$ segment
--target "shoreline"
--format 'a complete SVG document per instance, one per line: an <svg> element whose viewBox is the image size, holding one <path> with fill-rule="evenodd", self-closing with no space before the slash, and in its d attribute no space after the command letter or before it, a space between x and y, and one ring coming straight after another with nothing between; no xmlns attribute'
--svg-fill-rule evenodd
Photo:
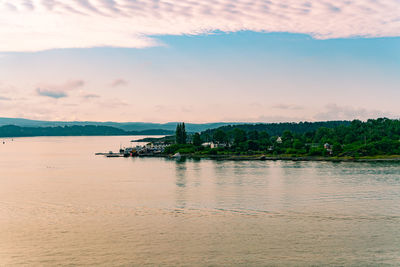
<svg viewBox="0 0 400 267"><path fill-rule="evenodd" d="M341 158L331 157L310 157L306 156L302 157L278 156L251 155L246 156L244 155L239 156L233 155L201 155L187 154L183 154L180 158L195 159L207 159L216 160L243 161L275 161L279 160L288 161L314 161L337 162L400 162L400 156L378 157L371 157L349 158L345 157ZM174 159L174 157L170 155L158 154L160 155L140 155L137 157L148 157L169 158Z"/></svg>

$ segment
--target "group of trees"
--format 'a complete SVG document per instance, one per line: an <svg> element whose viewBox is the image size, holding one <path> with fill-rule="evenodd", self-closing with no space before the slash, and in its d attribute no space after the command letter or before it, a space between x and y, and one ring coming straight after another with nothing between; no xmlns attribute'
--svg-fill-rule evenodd
<svg viewBox="0 0 400 267"><path fill-rule="evenodd" d="M246 132L254 131L261 132L265 131L272 136L280 136L283 132L288 130L292 132L301 134L314 131L322 127L329 128L335 128L339 126L347 126L352 123L349 121L328 121L324 122L310 122L288 123L290 122L282 123L263 123L251 124L229 125L216 128L225 132L230 132L235 129L240 129ZM206 137L212 137L216 129L208 129L208 130L202 132L202 135Z"/></svg>
<svg viewBox="0 0 400 267"><path fill-rule="evenodd" d="M176 144L186 144L187 140L187 135L185 127L185 123L178 123L176 129L175 138L176 136Z"/></svg>
<svg viewBox="0 0 400 267"><path fill-rule="evenodd" d="M48 136L98 136L121 135L156 135L171 134L171 132L167 130L161 130L157 129L153 130L133 131L125 131L125 130L109 126L86 125L84 126L77 125L67 126L45 127L23 127L12 125L6 125L4 126L0 126L0 137L15 137Z"/></svg>
<svg viewBox="0 0 400 267"><path fill-rule="evenodd" d="M108 126L100 126L92 125L80 126L76 125L70 126L42 127L23 127L12 125L6 125L0 127L0 137L21 137L44 136L101 136L124 135L157 135L170 134L170 131L164 130L157 130L131 131L126 131L122 129L117 128Z"/></svg>
<svg viewBox="0 0 400 267"><path fill-rule="evenodd" d="M276 155L315 156L351 156L349 157L384 155L400 155L400 121L383 118L373 120L369 120L365 122L358 120L350 122L299 123L281 124L265 124L226 126L192 135L192 144L188 144L184 147L174 146L175 151L182 149L182 152L198 153L225 154L231 153L236 154L256 154L258 153ZM204 142L212 142L217 145L217 149L205 148L200 145ZM177 144L185 144L185 142L178 142L178 127L177 128ZM282 128L288 126L294 131ZM269 131L271 125L273 130Z"/></svg>

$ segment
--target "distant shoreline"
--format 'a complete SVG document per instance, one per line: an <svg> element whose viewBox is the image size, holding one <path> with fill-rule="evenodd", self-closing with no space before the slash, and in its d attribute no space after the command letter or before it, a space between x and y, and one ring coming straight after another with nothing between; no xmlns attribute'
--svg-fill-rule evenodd
<svg viewBox="0 0 400 267"><path fill-rule="evenodd" d="M23 127L12 125L7 125L5 126L0 126L0 138L34 137L40 137L47 136L45 137L56 136L60 137L75 136L163 136L171 134L172 132L167 130L155 129L139 131L128 131L121 129L113 127L107 126L95 126L91 125L81 126L71 126L43 127Z"/></svg>
<svg viewBox="0 0 400 267"><path fill-rule="evenodd" d="M165 136L162 134L132 134L112 135L100 135L96 134L98 135L41 135L13 136L0 136L0 139L13 139L22 138L41 137L120 137L139 136L156 136L154 137L161 136ZM138 141L135 140L130 142L140 142L142 141Z"/></svg>
<svg viewBox="0 0 400 267"><path fill-rule="evenodd" d="M238 156L234 155L203 155L187 154L183 154L180 158L195 159L205 159L235 161L276 161L280 160L285 161L308 161L323 162L321 161L330 162L400 162L400 155L389 156L385 157L362 157L358 158L342 157L311 157L307 156L301 157L270 156L256 155L247 155L249 156L242 155ZM170 155L161 154L157 155L141 155L138 157L149 157L174 158Z"/></svg>

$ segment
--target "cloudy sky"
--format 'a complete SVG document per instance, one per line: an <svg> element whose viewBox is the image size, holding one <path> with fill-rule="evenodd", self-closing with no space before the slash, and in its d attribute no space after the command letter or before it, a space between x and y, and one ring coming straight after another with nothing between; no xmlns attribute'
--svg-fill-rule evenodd
<svg viewBox="0 0 400 267"><path fill-rule="evenodd" d="M399 118L400 111L400 0L394 0L286 0L178 0L0 0L0 117L18 117L49 120L142 121L164 122L173 121L207 122L220 121L257 121L264 122L309 120L364 119L386 116Z"/></svg>

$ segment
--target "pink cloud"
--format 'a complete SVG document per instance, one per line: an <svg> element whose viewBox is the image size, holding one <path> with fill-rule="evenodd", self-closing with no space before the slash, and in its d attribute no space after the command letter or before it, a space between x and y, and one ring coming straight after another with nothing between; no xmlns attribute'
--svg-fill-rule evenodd
<svg viewBox="0 0 400 267"><path fill-rule="evenodd" d="M378 0L374 1L356 0L352 1L342 0L316 0L311 2L295 0L256 0L252 1L244 0L206 0L199 2L186 0L174 1L161 0L156 2L152 1L137 1L123 0L115 1L93 0L54 0L50 1L36 0L5 0L0 2L1 19L0 32L2 39L0 43L0 51L36 51L59 48L71 48L104 46L141 48L160 45L159 41L149 36L164 35L205 34L218 30L228 32L247 30L262 32L285 32L309 34L315 38L379 37L400 36L400 4L398 0Z"/></svg>
<svg viewBox="0 0 400 267"><path fill-rule="evenodd" d="M124 86L128 84L128 82L126 80L122 79L118 79L114 80L111 84L111 87L115 87Z"/></svg>

